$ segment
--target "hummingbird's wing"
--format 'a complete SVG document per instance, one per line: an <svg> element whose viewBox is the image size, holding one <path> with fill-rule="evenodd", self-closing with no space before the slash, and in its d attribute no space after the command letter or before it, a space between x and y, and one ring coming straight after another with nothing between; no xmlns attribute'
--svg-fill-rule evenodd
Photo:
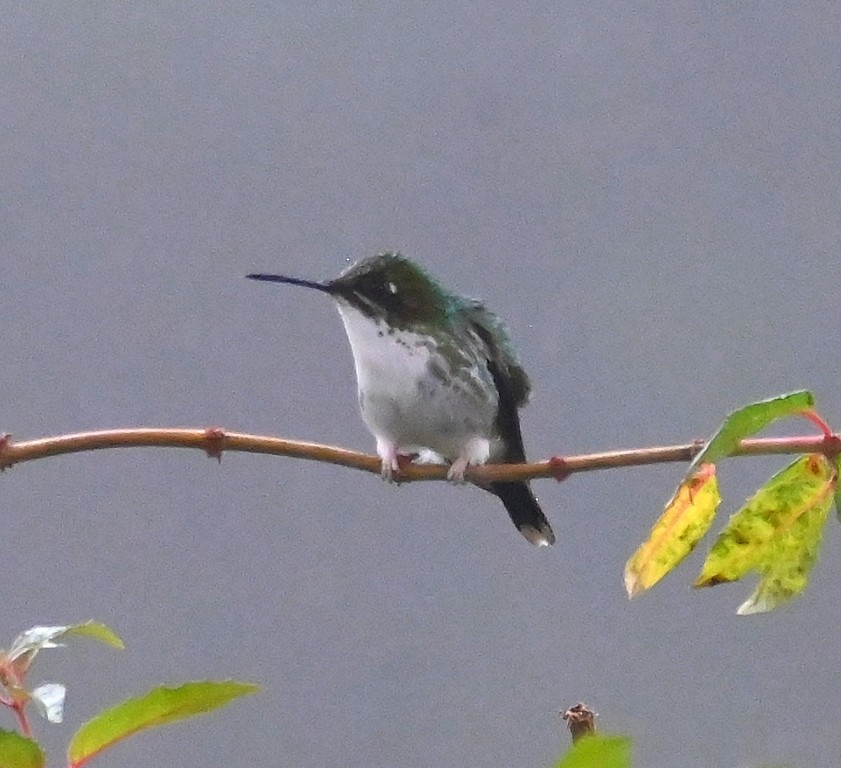
<svg viewBox="0 0 841 768"><path fill-rule="evenodd" d="M504 392L513 402L515 409L526 404L530 395L531 385L530 379L516 357L505 324L494 314L486 309L481 302L476 301L467 309L467 318L474 332L480 337L486 348L487 358L496 370L491 372L501 396Z"/></svg>
<svg viewBox="0 0 841 768"><path fill-rule="evenodd" d="M527 402L530 391L530 380L514 354L505 326L499 318L484 308L481 303L476 302L469 308L469 319L471 328L481 340L484 345L488 368L498 393L498 412L496 420L496 427L505 447L504 454L499 459L512 463L526 462L518 414L518 408Z"/></svg>
<svg viewBox="0 0 841 768"><path fill-rule="evenodd" d="M503 323L494 315L477 303L470 310L471 328L481 340L485 347L488 368L498 392L498 408L496 427L505 449L499 459L509 463L525 463L526 459L517 409L527 401L530 391L530 380L514 354ZM502 500L513 522L527 540L536 545L552 545L555 541L555 535L527 482L494 482L487 488Z"/></svg>

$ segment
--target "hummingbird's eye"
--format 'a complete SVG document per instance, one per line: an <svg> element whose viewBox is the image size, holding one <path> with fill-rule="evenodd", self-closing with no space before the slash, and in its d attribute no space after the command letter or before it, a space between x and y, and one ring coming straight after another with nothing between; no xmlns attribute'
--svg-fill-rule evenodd
<svg viewBox="0 0 841 768"><path fill-rule="evenodd" d="M397 285L393 282L388 282L386 288L387 286L387 290L393 295L397 295L398 289Z"/></svg>

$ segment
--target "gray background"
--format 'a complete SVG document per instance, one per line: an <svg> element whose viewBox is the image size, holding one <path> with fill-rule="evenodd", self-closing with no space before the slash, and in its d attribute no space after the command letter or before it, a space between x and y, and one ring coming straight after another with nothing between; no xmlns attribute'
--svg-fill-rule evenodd
<svg viewBox="0 0 841 768"><path fill-rule="evenodd" d="M841 14L836 3L672 3L420 5L138 2L4 4L0 45L3 428L21 438L116 426L216 426L373 449L357 411L351 359L336 312L322 296L243 280L254 269L323 279L380 248L400 248L462 292L482 297L509 322L536 393L522 417L528 452L534 457L673 442L707 435L735 405L803 386L813 388L828 420L841 423L838 320L841 151ZM220 467L197 452L148 449L85 454L20 465L2 477L2 636L35 624L98 618L121 632L130 646L123 655L88 643L40 657L34 680L60 678L71 684L66 726L38 730L53 750L94 710L162 681L231 676L261 682L265 692L210 718L145 736L100 759L99 765L546 766L568 744L556 711L584 698L600 712L602 729L633 734L640 766L838 765L838 528L831 521L821 562L803 599L774 616L738 619L733 613L753 584L690 592L702 553L653 592L631 603L623 594L621 568L676 485L681 466L615 471L536 485L560 539L551 551L532 549L517 535L499 504L479 491L429 483L395 489L351 470L261 456L226 455ZM781 460L733 461L722 468L725 517Z"/></svg>

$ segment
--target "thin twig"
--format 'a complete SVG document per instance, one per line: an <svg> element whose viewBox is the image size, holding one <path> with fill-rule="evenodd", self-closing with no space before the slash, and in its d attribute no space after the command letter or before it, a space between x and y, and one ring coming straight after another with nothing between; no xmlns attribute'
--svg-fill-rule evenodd
<svg viewBox="0 0 841 768"><path fill-rule="evenodd" d="M381 460L374 456L329 445L227 431L221 429L131 428L87 432L49 437L15 443L8 434L0 438L0 470L19 463L59 455L111 448L170 447L200 449L209 456L220 459L223 452L243 452L267 454L325 462L380 474ZM478 481L526 480L540 478L563 479L573 473L673 462L689 462L702 447L702 440L686 444L612 451L553 458L536 463L469 467L466 479ZM839 435L819 435L743 440L734 455L767 455L817 453L838 454ZM443 480L448 468L440 465L406 464L401 467L400 481Z"/></svg>
<svg viewBox="0 0 841 768"><path fill-rule="evenodd" d="M595 718L599 715L592 709L582 702L580 702L561 713L561 717L567 724L573 744L577 743L582 737L596 734Z"/></svg>

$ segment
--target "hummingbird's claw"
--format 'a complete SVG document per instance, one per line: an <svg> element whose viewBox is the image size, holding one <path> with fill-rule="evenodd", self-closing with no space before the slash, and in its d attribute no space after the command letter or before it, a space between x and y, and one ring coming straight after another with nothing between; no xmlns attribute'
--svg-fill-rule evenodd
<svg viewBox="0 0 841 768"><path fill-rule="evenodd" d="M490 454L490 442L486 437L474 436L462 448L460 455L452 463L447 474L447 479L456 484L462 484L466 482L465 473L470 466L486 464Z"/></svg>
<svg viewBox="0 0 841 768"><path fill-rule="evenodd" d="M381 470L380 474L382 479L390 483L399 483L404 469L412 464L414 460L418 458L418 453L399 453L396 448L389 445L383 445L383 453L379 454L381 458Z"/></svg>
<svg viewBox="0 0 841 768"><path fill-rule="evenodd" d="M381 465L381 478L388 483L393 483L397 481L397 475L399 475L400 469L396 456L394 459L383 459Z"/></svg>
<svg viewBox="0 0 841 768"><path fill-rule="evenodd" d="M455 484L460 485L466 483L465 475L466 471L470 464L469 459L465 457L460 457L451 464L447 474L447 479Z"/></svg>

